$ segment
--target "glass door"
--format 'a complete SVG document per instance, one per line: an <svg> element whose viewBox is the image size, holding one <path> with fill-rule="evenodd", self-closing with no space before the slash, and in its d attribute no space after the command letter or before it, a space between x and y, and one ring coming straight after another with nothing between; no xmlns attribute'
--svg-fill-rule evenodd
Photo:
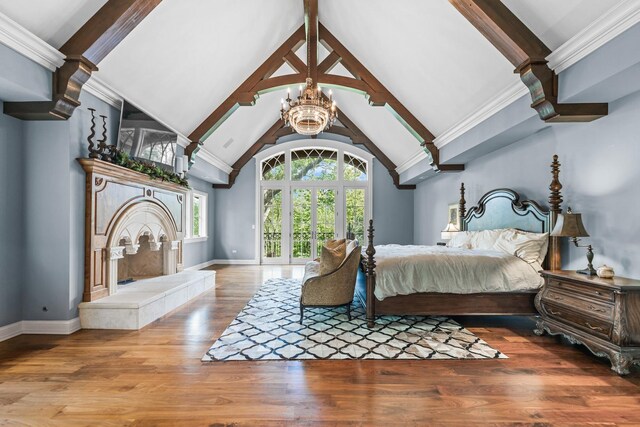
<svg viewBox="0 0 640 427"><path fill-rule="evenodd" d="M327 188L294 188L291 193L291 214L292 218L291 225L291 263L302 263L316 258L320 256L322 246L325 241L336 237L336 190Z"/></svg>
<svg viewBox="0 0 640 427"><path fill-rule="evenodd" d="M366 190L363 188L345 188L345 201L344 199L345 213L344 217L345 219L344 229L346 233L350 231L360 243L361 246L366 246L365 236L366 224L365 218L366 206Z"/></svg>
<svg viewBox="0 0 640 427"><path fill-rule="evenodd" d="M313 213L312 204L313 193L312 189L306 188L298 188L292 189L291 196L291 214L292 218L291 225L291 261L302 263L313 259L313 229Z"/></svg>
<svg viewBox="0 0 640 427"><path fill-rule="evenodd" d="M333 239L337 237L336 230L336 189L318 188L315 191L315 207L313 210L315 215L314 222L315 253L313 256L314 259L320 256L323 244L328 240Z"/></svg>
<svg viewBox="0 0 640 427"><path fill-rule="evenodd" d="M286 263L287 253L283 249L284 245L283 220L283 190L278 188L266 188L262 190L262 198L261 202L262 208L262 259L264 263Z"/></svg>

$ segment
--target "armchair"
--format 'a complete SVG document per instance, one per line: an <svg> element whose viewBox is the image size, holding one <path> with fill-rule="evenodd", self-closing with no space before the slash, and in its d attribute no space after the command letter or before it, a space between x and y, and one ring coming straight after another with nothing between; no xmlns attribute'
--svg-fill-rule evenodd
<svg viewBox="0 0 640 427"><path fill-rule="evenodd" d="M351 304L353 300L357 273L361 256L360 246L356 243L353 248L346 255L344 260L335 270L321 276L320 271L319 262L315 261L308 262L305 267L305 273L301 290L300 307L300 322L302 325L305 307L338 307L345 306L349 320L351 320Z"/></svg>

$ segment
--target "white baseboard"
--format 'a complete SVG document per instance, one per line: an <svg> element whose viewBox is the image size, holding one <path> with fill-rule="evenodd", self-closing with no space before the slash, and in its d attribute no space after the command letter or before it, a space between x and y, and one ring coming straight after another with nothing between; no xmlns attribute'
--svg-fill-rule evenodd
<svg viewBox="0 0 640 427"><path fill-rule="evenodd" d="M216 263L216 260L212 260L202 263L189 267L185 268L184 270L190 271L199 270L210 266Z"/></svg>
<svg viewBox="0 0 640 427"><path fill-rule="evenodd" d="M22 321L23 326L22 329L24 334L42 334L65 335L71 334L81 329L79 317L65 321Z"/></svg>
<svg viewBox="0 0 640 427"><path fill-rule="evenodd" d="M22 321L17 322L1 327L0 328L0 342L7 340L14 337L22 334Z"/></svg>
<svg viewBox="0 0 640 427"><path fill-rule="evenodd" d="M1 342L22 334L36 334L59 335L69 335L81 329L80 321L79 317L73 319L64 321L24 321L16 322L12 324L0 327L0 342Z"/></svg>
<svg viewBox="0 0 640 427"><path fill-rule="evenodd" d="M222 264L231 265L233 264L238 265L259 265L259 261L254 259L215 259L214 261L213 259L213 264Z"/></svg>

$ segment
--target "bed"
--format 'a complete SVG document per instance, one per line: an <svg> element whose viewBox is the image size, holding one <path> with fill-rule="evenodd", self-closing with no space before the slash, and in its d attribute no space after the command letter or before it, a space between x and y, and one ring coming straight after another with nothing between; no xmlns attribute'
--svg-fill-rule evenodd
<svg viewBox="0 0 640 427"><path fill-rule="evenodd" d="M492 250L478 250L460 249L436 246L392 245L374 246L374 224L373 219L369 221L368 240L356 286L355 298L366 307L367 326L374 327L376 315L530 315L537 314L534 304L534 298L542 284L538 271L542 269L559 269L561 264L558 238L548 237L546 257L540 258L538 263L528 263L514 256ZM487 230L513 229L533 233L550 233L561 210L562 201L558 159L555 155L551 164L552 176L548 209L531 200L522 200L518 193L510 189L496 189L485 194L474 207L467 210L464 183L460 189L459 214L462 231L473 232Z"/></svg>

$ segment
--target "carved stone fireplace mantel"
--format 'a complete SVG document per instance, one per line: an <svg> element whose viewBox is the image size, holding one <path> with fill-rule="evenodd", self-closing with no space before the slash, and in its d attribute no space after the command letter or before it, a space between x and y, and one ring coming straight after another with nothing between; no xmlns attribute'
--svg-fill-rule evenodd
<svg viewBox="0 0 640 427"><path fill-rule="evenodd" d="M188 189L175 184L151 179L146 175L104 161L92 159L78 159L86 174L85 231L85 287L83 299L86 303L117 293L119 261L129 256L136 256L142 245L152 252L162 253L157 264L162 268L157 274L167 275L182 271L182 252L186 223L185 203Z"/></svg>

